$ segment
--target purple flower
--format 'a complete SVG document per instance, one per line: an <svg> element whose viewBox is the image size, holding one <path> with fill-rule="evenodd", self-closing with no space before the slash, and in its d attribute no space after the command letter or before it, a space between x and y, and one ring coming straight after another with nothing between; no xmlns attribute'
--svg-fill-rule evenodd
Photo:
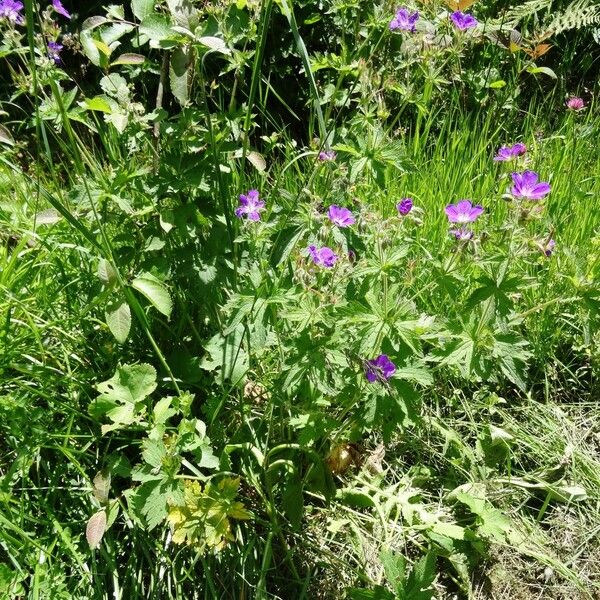
<svg viewBox="0 0 600 600"><path fill-rule="evenodd" d="M481 205L474 205L468 200L462 200L457 203L446 206L445 211L450 223L455 223L464 224L474 222L482 214L484 209Z"/></svg>
<svg viewBox="0 0 600 600"><path fill-rule="evenodd" d="M473 232L464 227L460 227L462 228L454 229L450 230L450 233L459 241L467 241L473 238Z"/></svg>
<svg viewBox="0 0 600 600"><path fill-rule="evenodd" d="M23 9L23 3L17 0L0 0L0 19L4 19L15 24L21 24L25 21L21 13Z"/></svg>
<svg viewBox="0 0 600 600"><path fill-rule="evenodd" d="M450 15L450 19L451 19L455 27L461 31L476 27L478 23L477 19L468 13L464 13L460 11L456 11Z"/></svg>
<svg viewBox="0 0 600 600"><path fill-rule="evenodd" d="M408 215L411 211L413 207L413 200L410 198L403 198L396 206L397 209L400 215L404 216Z"/></svg>
<svg viewBox="0 0 600 600"><path fill-rule="evenodd" d="M578 97L572 97L567 100L566 105L568 109L574 111L578 111L582 110L585 106L584 100L582 98Z"/></svg>
<svg viewBox="0 0 600 600"><path fill-rule="evenodd" d="M410 14L407 8L401 8L397 10L395 17L392 20L389 25L390 30L394 31L399 30L415 32L416 28L416 23L419 18L419 12L415 11L414 13Z"/></svg>
<svg viewBox="0 0 600 600"><path fill-rule="evenodd" d="M60 51L61 52L64 46L57 42L51 41L48 45L47 49L49 58L50 58L57 64L61 63Z"/></svg>
<svg viewBox="0 0 600 600"><path fill-rule="evenodd" d="M539 175L532 171L526 171L521 174L517 173L512 173L513 186L510 193L516 198L521 198L529 200L541 200L550 192L551 188L550 184L546 182L539 182Z"/></svg>
<svg viewBox="0 0 600 600"><path fill-rule="evenodd" d="M520 142L516 142L512 147L512 151L513 155L517 156L521 156L525 154L527 152L527 148L525 144Z"/></svg>
<svg viewBox="0 0 600 600"><path fill-rule="evenodd" d="M344 228L350 226L355 223L355 219L352 213L349 209L335 205L331 205L328 212L328 216L332 223L333 223L339 227Z"/></svg>
<svg viewBox="0 0 600 600"><path fill-rule="evenodd" d="M550 257L552 254L556 244L554 239L549 239L544 248L544 253L546 257Z"/></svg>
<svg viewBox="0 0 600 600"><path fill-rule="evenodd" d="M67 18L67 19L71 19L71 14L66 10L62 4L61 0L52 0L52 5L55 11L59 14Z"/></svg>
<svg viewBox="0 0 600 600"><path fill-rule="evenodd" d="M396 365L391 361L387 355L383 354L374 359L367 361L365 373L367 379L371 384L378 380L387 380L396 372Z"/></svg>
<svg viewBox="0 0 600 600"><path fill-rule="evenodd" d="M501 146L498 151L495 157L494 156L494 161L498 161L502 162L509 161L516 157L524 155L527 151L525 144L519 142L511 146Z"/></svg>
<svg viewBox="0 0 600 600"><path fill-rule="evenodd" d="M339 257L328 247L323 247L318 249L313 245L309 245L308 250L309 254L314 262L318 266L322 266L328 268L332 268Z"/></svg>
<svg viewBox="0 0 600 600"><path fill-rule="evenodd" d="M494 161L501 162L512 160L514 156L512 152L512 147L506 146L501 146L498 151L495 157L494 156Z"/></svg>
<svg viewBox="0 0 600 600"><path fill-rule="evenodd" d="M258 191L254 189L247 191L247 194L241 194L239 197L239 206L235 211L235 215L241 219L245 214L249 220L254 221L260 221L260 211L264 210L265 202L260 200Z"/></svg>
<svg viewBox="0 0 600 600"><path fill-rule="evenodd" d="M333 161L335 160L337 156L336 152L332 150L327 150L329 151L321 151L318 156L319 161L324 162Z"/></svg>

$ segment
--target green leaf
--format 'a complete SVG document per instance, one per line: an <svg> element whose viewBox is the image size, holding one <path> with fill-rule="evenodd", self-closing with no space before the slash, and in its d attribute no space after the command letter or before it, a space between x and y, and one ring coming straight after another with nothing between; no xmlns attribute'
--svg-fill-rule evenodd
<svg viewBox="0 0 600 600"><path fill-rule="evenodd" d="M266 162L263 156L259 153L255 151L251 151L246 156L247 160L260 172L266 171Z"/></svg>
<svg viewBox="0 0 600 600"><path fill-rule="evenodd" d="M536 74L541 73L546 75L554 79L557 79L557 76L555 72L551 69L547 67L532 67L527 69L528 72L532 74Z"/></svg>
<svg viewBox="0 0 600 600"><path fill-rule="evenodd" d="M0 124L0 142L4 143L5 144L13 146L15 142L12 136L9 131L5 126Z"/></svg>
<svg viewBox="0 0 600 600"><path fill-rule="evenodd" d="M106 529L107 520L106 511L102 510L93 515L88 521L86 528L86 538L91 549L96 549L100 544Z"/></svg>
<svg viewBox="0 0 600 600"><path fill-rule="evenodd" d="M131 282L131 286L145 296L159 312L168 317L169 317L172 311L172 301L169 293L165 285L155 277L149 273L143 273Z"/></svg>
<svg viewBox="0 0 600 600"><path fill-rule="evenodd" d="M122 65L139 65L144 63L146 59L143 55L132 53L124 53L119 56L116 60L111 63L111 66Z"/></svg>
<svg viewBox="0 0 600 600"><path fill-rule="evenodd" d="M111 475L109 470L102 470L97 473L93 480L93 496L102 504L108 503L111 481Z"/></svg>
<svg viewBox="0 0 600 600"><path fill-rule="evenodd" d="M431 587L436 576L436 570L437 556L435 552L431 551L415 563L406 583L405 588L406 598L412 600L429 600L433 597L435 590Z"/></svg>
<svg viewBox="0 0 600 600"><path fill-rule="evenodd" d="M122 344L126 341L130 331L131 325L131 314L129 305L124 298L118 297L110 300L105 312L106 322L111 332L117 341Z"/></svg>
<svg viewBox="0 0 600 600"><path fill-rule="evenodd" d="M193 5L191 0L167 0L167 5L172 16L178 25L192 30L197 25L198 17L198 10Z"/></svg>
<svg viewBox="0 0 600 600"><path fill-rule="evenodd" d="M81 105L87 110L103 112L103 113L110 114L113 112L113 106L118 109L118 105L113 101L115 100L109 99L105 96L100 95L93 98L89 98L85 99Z"/></svg>
<svg viewBox="0 0 600 600"><path fill-rule="evenodd" d="M97 46L90 30L82 30L80 36L80 40L84 53L90 61L90 62L96 66L100 66L101 60L100 52Z"/></svg>
<svg viewBox="0 0 600 600"><path fill-rule="evenodd" d="M131 5L132 11L134 15L139 21L143 21L147 17L153 13L155 1L153 0L132 0Z"/></svg>
<svg viewBox="0 0 600 600"><path fill-rule="evenodd" d="M231 53L224 40L220 38L212 36L205 36L197 39L199 43L213 51L228 55Z"/></svg>
<svg viewBox="0 0 600 600"><path fill-rule="evenodd" d="M143 442L143 449L142 456L145 462L153 467L160 469L162 465L163 461L167 454L165 445L161 438L158 440L147 438Z"/></svg>
<svg viewBox="0 0 600 600"><path fill-rule="evenodd" d="M156 14L150 14L143 19L139 27L139 33L145 35L152 40L157 42L171 38L173 34L169 20L164 16Z"/></svg>
<svg viewBox="0 0 600 600"><path fill-rule="evenodd" d="M155 423L164 423L177 412L171 405L173 399L170 397L166 397L157 402L153 410Z"/></svg>
<svg viewBox="0 0 600 600"><path fill-rule="evenodd" d="M114 376L108 380L98 384L96 388L103 399L108 399L114 402L132 404L141 402L155 390L157 386L156 379L156 370L149 364L142 363L135 365L124 365L118 367Z"/></svg>
<svg viewBox="0 0 600 600"><path fill-rule="evenodd" d="M404 557L389 550L383 550L380 555L380 560L384 568L386 579L395 590L400 594L404 587L403 585L403 581L405 577L406 561Z"/></svg>
<svg viewBox="0 0 600 600"><path fill-rule="evenodd" d="M189 92L194 61L193 60L193 50L190 46L182 48L178 48L173 51L170 62L169 77L171 92L181 106L185 106L189 100Z"/></svg>

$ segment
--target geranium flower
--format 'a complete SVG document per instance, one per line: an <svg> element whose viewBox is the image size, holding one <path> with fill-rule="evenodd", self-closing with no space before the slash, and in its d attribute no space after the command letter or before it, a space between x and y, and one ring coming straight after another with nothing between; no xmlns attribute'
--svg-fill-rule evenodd
<svg viewBox="0 0 600 600"><path fill-rule="evenodd" d="M513 186L510 193L516 198L521 198L529 200L541 200L551 191L551 187L549 183L545 182L539 182L539 175L532 171L526 171L521 174L517 173L512 173Z"/></svg>
<svg viewBox="0 0 600 600"><path fill-rule="evenodd" d="M332 150L327 150L329 151L321 151L318 156L318 159L323 162L333 161L335 160L337 156L336 152Z"/></svg>
<svg viewBox="0 0 600 600"><path fill-rule="evenodd" d="M338 258L331 248L327 247L323 247L318 249L313 245L308 246L308 252L311 257L313 261L317 266L321 266L326 268L330 268L334 266Z"/></svg>
<svg viewBox="0 0 600 600"><path fill-rule="evenodd" d="M396 365L391 361L387 355L383 354L374 359L367 361L365 372L365 376L370 383L373 383L378 380L387 380L396 372Z"/></svg>
<svg viewBox="0 0 600 600"><path fill-rule="evenodd" d="M396 206L397 209L400 215L404 216L408 215L411 211L413 207L413 200L410 198L403 198Z"/></svg>
<svg viewBox="0 0 600 600"><path fill-rule="evenodd" d="M527 152L527 148L525 144L518 142L511 146L501 146L498 151L495 157L494 156L494 161L500 161L502 162L509 161L515 158L523 155Z"/></svg>
<svg viewBox="0 0 600 600"><path fill-rule="evenodd" d="M485 211L481 205L474 205L468 200L462 200L457 203L446 206L445 211L450 223L455 223L464 224L473 222Z"/></svg>
<svg viewBox="0 0 600 600"><path fill-rule="evenodd" d="M521 156L525 154L527 152L527 148L525 144L520 142L516 142L512 147L512 151L515 156Z"/></svg>
<svg viewBox="0 0 600 600"><path fill-rule="evenodd" d="M419 18L419 12L417 11L411 14L408 9L403 7L397 10L395 17L392 20L389 25L390 30L394 31L399 30L415 32L416 28L416 23Z"/></svg>
<svg viewBox="0 0 600 600"><path fill-rule="evenodd" d="M478 25L477 19L468 13L464 13L460 11L455 11L450 15L450 19L451 19L455 27L461 31L469 29L474 28Z"/></svg>
<svg viewBox="0 0 600 600"><path fill-rule="evenodd" d="M556 244L554 239L549 239L545 246L544 250L544 254L549 258L552 254L554 250Z"/></svg>
<svg viewBox="0 0 600 600"><path fill-rule="evenodd" d="M247 191L247 194L241 194L239 197L239 206L235 211L235 215L241 219L245 214L249 220L254 221L260 221L260 211L264 210L265 202L260 200L258 191L254 189Z"/></svg>
<svg viewBox="0 0 600 600"><path fill-rule="evenodd" d="M60 64L61 62L60 52L62 51L63 45L57 42L52 41L48 43L47 51L48 49L48 55L56 64Z"/></svg>
<svg viewBox="0 0 600 600"><path fill-rule="evenodd" d="M0 19L8 20L10 22L16 24L21 24L25 21L21 13L23 9L23 3L17 0L0 0Z"/></svg>
<svg viewBox="0 0 600 600"><path fill-rule="evenodd" d="M332 223L333 223L339 227L344 228L350 226L355 223L355 219L352 213L349 209L335 205L331 205L328 212L328 216Z"/></svg>
<svg viewBox="0 0 600 600"><path fill-rule="evenodd" d="M576 112L581 110L584 109L585 105L584 101L582 98L578 97L572 97L567 100L566 105L569 110L576 111Z"/></svg>
<svg viewBox="0 0 600 600"><path fill-rule="evenodd" d="M61 0L52 0L52 5L55 11L66 18L71 19L71 14L66 10L62 4Z"/></svg>

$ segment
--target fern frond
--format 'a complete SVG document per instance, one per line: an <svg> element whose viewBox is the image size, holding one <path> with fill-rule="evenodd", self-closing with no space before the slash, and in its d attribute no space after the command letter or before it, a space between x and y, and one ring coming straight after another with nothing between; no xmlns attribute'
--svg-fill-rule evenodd
<svg viewBox="0 0 600 600"><path fill-rule="evenodd" d="M504 22L507 26L515 28L524 20L530 17L538 14L544 11L550 10L554 0L529 0L510 9L505 15L503 19Z"/></svg>
<svg viewBox="0 0 600 600"><path fill-rule="evenodd" d="M564 11L555 15L548 25L548 31L555 35L566 31L577 30L594 25L600 24L600 6L596 0L575 0L568 5Z"/></svg>

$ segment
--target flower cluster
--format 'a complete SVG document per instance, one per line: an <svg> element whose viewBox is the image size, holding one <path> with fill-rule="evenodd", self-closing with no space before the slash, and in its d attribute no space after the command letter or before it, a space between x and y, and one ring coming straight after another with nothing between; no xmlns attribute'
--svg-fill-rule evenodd
<svg viewBox="0 0 600 600"><path fill-rule="evenodd" d="M582 98L578 97L571 97L566 101L566 105L569 110L576 112L583 110L585 108L585 104Z"/></svg>
<svg viewBox="0 0 600 600"><path fill-rule="evenodd" d="M337 156L336 152L332 150L327 150L325 151L320 151L318 157L319 161L324 162L330 162L335 161L335 160Z"/></svg>
<svg viewBox="0 0 600 600"><path fill-rule="evenodd" d="M24 19L22 15L23 3L17 0L0 0L0 19L9 21L14 24L23 24Z"/></svg>
<svg viewBox="0 0 600 600"><path fill-rule="evenodd" d="M458 241L466 241L471 239L473 235L472 231L467 226L468 224L476 221L485 209L480 205L473 205L470 200L466 199L454 204L450 204L446 206L445 211L448 219L450 223L459 225L459 227L449 231Z"/></svg>
<svg viewBox="0 0 600 600"><path fill-rule="evenodd" d="M494 156L494 161L498 161L502 162L509 161L524 155L527 151L527 148L525 144L518 142L510 146L501 146L498 151L495 157Z"/></svg>
<svg viewBox="0 0 600 600"><path fill-rule="evenodd" d="M48 43L48 57L53 60L56 65L60 64L61 62L60 52L62 51L63 45L57 42L52 41Z"/></svg>

